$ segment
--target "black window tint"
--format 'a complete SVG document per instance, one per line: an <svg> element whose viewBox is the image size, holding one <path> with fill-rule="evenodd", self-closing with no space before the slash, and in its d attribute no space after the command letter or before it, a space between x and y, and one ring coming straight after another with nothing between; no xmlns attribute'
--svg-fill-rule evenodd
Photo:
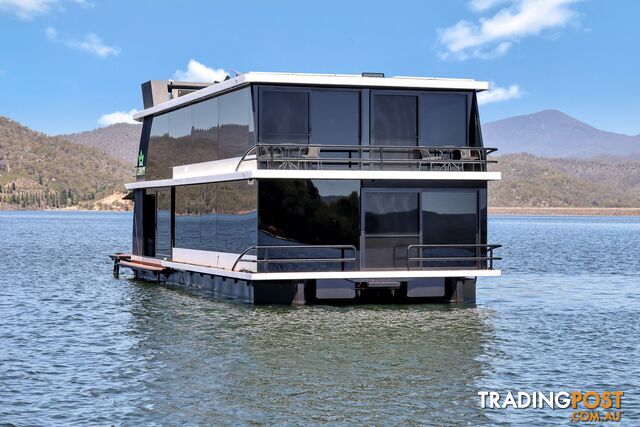
<svg viewBox="0 0 640 427"><path fill-rule="evenodd" d="M229 93L218 97L219 101L219 154L221 159L242 156L250 147L250 135L252 119L251 116L251 96L248 88Z"/></svg>
<svg viewBox="0 0 640 427"><path fill-rule="evenodd" d="M192 106L192 126L191 130L192 144L192 153L190 153L191 163L194 163L218 160L218 133L219 129L218 124L218 98L207 100Z"/></svg>
<svg viewBox="0 0 640 427"><path fill-rule="evenodd" d="M257 216L256 212L257 200L256 186L243 181L234 181L176 187L175 230L176 247L180 248L222 252L239 253L252 246L257 245Z"/></svg>
<svg viewBox="0 0 640 427"><path fill-rule="evenodd" d="M340 145L359 145L359 129L360 119L359 92L341 91L315 91L311 93L311 144Z"/></svg>
<svg viewBox="0 0 640 427"><path fill-rule="evenodd" d="M192 149L193 151L191 133L192 122L191 111L192 107L188 106L168 113L169 130L169 134L172 151L172 166L177 166L192 163Z"/></svg>
<svg viewBox="0 0 640 427"><path fill-rule="evenodd" d="M153 117L147 154L145 179L148 180L171 178L172 174L171 167L171 159L172 155L169 134L168 114L165 114Z"/></svg>
<svg viewBox="0 0 640 427"><path fill-rule="evenodd" d="M409 245L419 244L419 236L378 236L374 237L365 237L366 259L366 269L377 268L399 268L406 269L407 265L407 249Z"/></svg>
<svg viewBox="0 0 640 427"><path fill-rule="evenodd" d="M379 193L367 193L365 199L365 232L368 234L419 234L418 193L403 193L381 192Z"/></svg>
<svg viewBox="0 0 640 427"><path fill-rule="evenodd" d="M295 143L307 143L309 131L308 112L308 93L300 91L283 91L263 90L260 95L261 101L260 119L261 127L261 139L266 142Z"/></svg>
<svg viewBox="0 0 640 427"><path fill-rule="evenodd" d="M475 244L477 229L477 205L477 190L457 190L455 191L435 191L423 192L422 201L423 229L423 240L425 244Z"/></svg>
<svg viewBox="0 0 640 427"><path fill-rule="evenodd" d="M405 95L375 95L373 105L373 118L374 144L379 145L393 145L397 146L408 145L416 145L418 132L417 111L417 96Z"/></svg>
<svg viewBox="0 0 640 427"><path fill-rule="evenodd" d="M176 202L175 211L175 244L177 248L194 249L200 249L200 217L202 209L202 196L200 186L192 185L194 186L180 186L175 188L175 198Z"/></svg>
<svg viewBox="0 0 640 427"><path fill-rule="evenodd" d="M157 190L156 205L156 234L155 245L156 243L155 253L156 257L167 258L171 258L171 190L169 189Z"/></svg>
<svg viewBox="0 0 640 427"><path fill-rule="evenodd" d="M428 146L463 146L467 144L468 127L467 124L467 94L439 93L423 94L423 107L421 112L422 120L422 144Z"/></svg>

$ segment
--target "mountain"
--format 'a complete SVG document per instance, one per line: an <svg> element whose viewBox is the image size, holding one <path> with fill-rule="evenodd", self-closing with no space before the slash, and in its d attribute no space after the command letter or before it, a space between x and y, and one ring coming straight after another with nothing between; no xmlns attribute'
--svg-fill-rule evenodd
<svg viewBox="0 0 640 427"><path fill-rule="evenodd" d="M4 117L0 117L0 209L24 208L35 209L45 208L76 207L93 208L100 207L100 200L123 190L123 183L132 179L134 168L125 162L107 155L93 147L76 144L59 137L53 137L32 130ZM118 200L110 200L108 208L127 206Z"/></svg>
<svg viewBox="0 0 640 427"><path fill-rule="evenodd" d="M571 159L545 158L527 154L511 154L498 157L498 163L491 166L491 170L502 171L502 180L489 183L489 206L507 207L640 207L640 160L617 158L589 159Z"/></svg>
<svg viewBox="0 0 640 427"><path fill-rule="evenodd" d="M545 110L536 113L508 118L488 123L482 125L483 136L485 146L498 148L498 154L525 152L546 157L583 158L606 156L624 156L633 155L640 156L640 135L631 136L599 130L564 113L556 110Z"/></svg>
<svg viewBox="0 0 640 427"><path fill-rule="evenodd" d="M78 144L93 147L111 156L124 161L130 164L134 164L137 158L137 153L142 126L138 124L132 124L120 123L89 131L71 134L59 135L59 137Z"/></svg>

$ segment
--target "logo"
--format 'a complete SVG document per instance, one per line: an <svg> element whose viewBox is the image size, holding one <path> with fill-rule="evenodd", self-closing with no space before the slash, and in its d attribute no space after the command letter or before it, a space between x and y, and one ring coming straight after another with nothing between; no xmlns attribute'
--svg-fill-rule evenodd
<svg viewBox="0 0 640 427"><path fill-rule="evenodd" d="M527 410L548 408L553 410L560 409L571 409L569 416L570 422L620 422L623 414L622 407L622 399L625 393L621 391L565 391L544 393L540 391L532 392L515 392L509 391L505 394L493 391L479 391L478 395L480 399L480 407L484 409L505 409L510 408Z"/></svg>
<svg viewBox="0 0 640 427"><path fill-rule="evenodd" d="M142 151L143 150L140 150L138 158L138 167L140 167L144 166L144 155Z"/></svg>

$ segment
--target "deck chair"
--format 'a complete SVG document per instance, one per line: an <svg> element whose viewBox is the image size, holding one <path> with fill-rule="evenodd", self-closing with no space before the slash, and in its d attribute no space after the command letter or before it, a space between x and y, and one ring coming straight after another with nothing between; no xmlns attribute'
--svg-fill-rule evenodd
<svg viewBox="0 0 640 427"><path fill-rule="evenodd" d="M422 170L423 165L428 165L429 167L428 171L433 169L433 163L442 162L443 158L442 156L432 152L427 148L422 147L418 147L419 161L419 170Z"/></svg>
<svg viewBox="0 0 640 427"><path fill-rule="evenodd" d="M466 149L460 149L460 160L463 160L462 167L463 171L466 169L464 161L474 162L469 164L470 168L474 172L476 169L477 161L481 160L480 150L470 148Z"/></svg>
<svg viewBox="0 0 640 427"><path fill-rule="evenodd" d="M304 160L303 163L305 169L308 169L310 163L317 163L317 169L321 169L320 155L321 147L317 146L309 146L301 149L300 152L300 158Z"/></svg>

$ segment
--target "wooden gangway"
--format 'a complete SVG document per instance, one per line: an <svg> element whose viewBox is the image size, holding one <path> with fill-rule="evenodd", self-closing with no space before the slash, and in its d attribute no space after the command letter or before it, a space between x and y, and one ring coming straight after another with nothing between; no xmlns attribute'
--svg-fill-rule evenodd
<svg viewBox="0 0 640 427"><path fill-rule="evenodd" d="M115 278L119 278L120 267L127 267L134 271L139 271L148 272L154 275L157 281L160 281L162 276L166 276L170 272L170 268L162 266L160 262L143 261L137 260L132 260L130 254L122 253L116 253L109 256L114 262L113 271L113 275Z"/></svg>

